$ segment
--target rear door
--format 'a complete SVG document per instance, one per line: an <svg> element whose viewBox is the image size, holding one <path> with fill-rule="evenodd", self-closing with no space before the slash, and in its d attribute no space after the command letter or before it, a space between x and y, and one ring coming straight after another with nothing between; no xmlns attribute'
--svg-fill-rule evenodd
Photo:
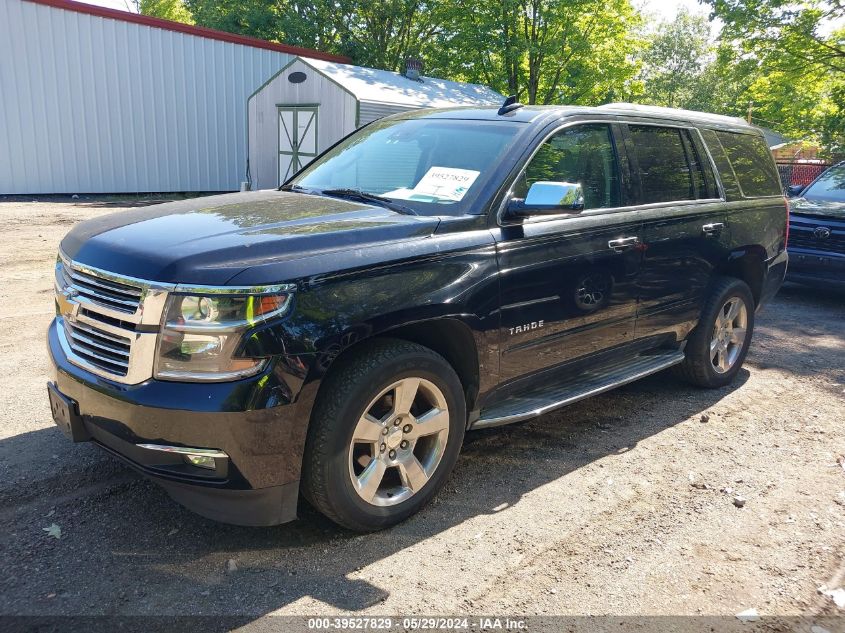
<svg viewBox="0 0 845 633"><path fill-rule="evenodd" d="M691 127L632 122L624 125L625 145L632 170L636 202L642 218L643 258L637 282L638 307L636 339L671 334L681 339L695 326L714 268L725 259L730 244L725 210L720 188L707 152L696 129Z"/></svg>
<svg viewBox="0 0 845 633"><path fill-rule="evenodd" d="M501 378L507 380L527 375L632 340L636 313L637 289L635 283L641 255L637 247L640 237L640 224L635 210L622 210L627 198L617 147L621 140L616 127L608 123L581 123L567 126L551 134L540 146L512 187L514 197L523 199L532 182L545 181L580 183L584 191L585 209L579 213L534 217L515 222L505 222L496 234L501 296Z"/></svg>

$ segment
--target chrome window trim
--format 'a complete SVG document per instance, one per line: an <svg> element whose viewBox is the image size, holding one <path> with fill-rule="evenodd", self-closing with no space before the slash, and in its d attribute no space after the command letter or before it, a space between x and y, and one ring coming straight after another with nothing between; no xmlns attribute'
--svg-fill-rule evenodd
<svg viewBox="0 0 845 633"><path fill-rule="evenodd" d="M564 123L552 130L538 143L512 181L501 202L497 211L497 225L501 227L512 226L516 224L528 224L581 217L604 215L614 213L675 206L687 206L727 202L720 176L707 146L699 130L694 124L664 123L657 121L638 121L615 118L604 118L602 119L580 119ZM524 218L521 222L508 222L503 218L507 205L513 194L513 187L544 143L560 131L577 125L598 124L612 125L617 124L663 127L693 131L697 134L706 151L719 188L720 198L694 199L671 201L589 209L576 213L565 213ZM617 160L619 160L619 151L617 147Z"/></svg>

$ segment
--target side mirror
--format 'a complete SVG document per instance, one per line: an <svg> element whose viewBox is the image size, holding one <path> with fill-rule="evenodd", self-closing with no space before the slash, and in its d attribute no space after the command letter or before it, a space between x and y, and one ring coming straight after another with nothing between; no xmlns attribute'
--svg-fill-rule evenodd
<svg viewBox="0 0 845 633"><path fill-rule="evenodd" d="M552 215L566 213L579 212L584 209L584 200L582 186L576 183L539 181L531 185L524 200L515 198L510 200L507 210L509 215L520 217L535 215Z"/></svg>
<svg viewBox="0 0 845 633"><path fill-rule="evenodd" d="M787 188L787 197L796 197L800 195L804 188L804 185L792 185Z"/></svg>

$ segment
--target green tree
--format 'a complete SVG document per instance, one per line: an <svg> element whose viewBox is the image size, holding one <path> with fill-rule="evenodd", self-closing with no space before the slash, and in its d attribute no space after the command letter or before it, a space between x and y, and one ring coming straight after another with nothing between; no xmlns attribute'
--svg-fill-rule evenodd
<svg viewBox="0 0 845 633"><path fill-rule="evenodd" d="M751 108L752 121L777 130L791 137L819 141L830 155L845 154L845 100L845 29L833 30L831 26L845 20L845 4L840 0L823 1L819 0L790 1L782 0L706 0L712 9L712 14L725 22L721 36L720 61L728 83L733 84L735 101L724 106L741 117Z"/></svg>
<svg viewBox="0 0 845 633"><path fill-rule="evenodd" d="M312 2L289 2L281 11L287 43L335 52L350 57L356 64L395 71L403 70L405 58L420 56L425 45L438 31L436 4L419 0L340 0L328 2L319 0Z"/></svg>
<svg viewBox="0 0 845 633"><path fill-rule="evenodd" d="M709 106L709 92L713 87L707 72L715 57L710 35L710 21L705 17L680 10L674 20L661 23L654 34L650 37L642 56L643 102L663 106L694 109ZM703 80L707 85L708 91L701 90Z"/></svg>
<svg viewBox="0 0 845 633"><path fill-rule="evenodd" d="M479 3L457 0L444 5L440 11L449 18L438 22L445 25L436 41L437 50L431 54L434 67L441 68L453 76L485 83L503 92L515 94L528 103L597 103L622 98L637 70L631 54L637 45L635 32L639 22L639 15L628 0L504 0L488 3Z"/></svg>
<svg viewBox="0 0 845 633"><path fill-rule="evenodd" d="M285 35L282 17L284 6L278 0L183 0L198 25L234 33L282 43Z"/></svg>
<svg viewBox="0 0 845 633"><path fill-rule="evenodd" d="M837 73L845 73L845 31L841 30L828 33L826 26L845 19L845 3L839 0L701 0L711 7L713 16L721 19L725 24L723 31L723 38L742 42L747 50L756 51L758 56L774 57L790 64L795 71L804 71L816 66Z"/></svg>
<svg viewBox="0 0 845 633"><path fill-rule="evenodd" d="M182 0L140 0L137 7L140 14L151 16L188 24L193 24L195 23L192 15Z"/></svg>

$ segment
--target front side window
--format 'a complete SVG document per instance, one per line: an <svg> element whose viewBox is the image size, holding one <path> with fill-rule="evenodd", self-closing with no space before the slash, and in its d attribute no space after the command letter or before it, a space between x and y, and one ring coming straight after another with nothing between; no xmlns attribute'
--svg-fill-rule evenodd
<svg viewBox="0 0 845 633"><path fill-rule="evenodd" d="M609 124L586 124L567 128L555 134L542 144L523 172L514 188L514 197L525 198L531 185L537 182L547 181L580 184L583 191L585 209L611 208L621 206L620 182L615 149Z"/></svg>
<svg viewBox="0 0 845 633"><path fill-rule="evenodd" d="M509 122L431 119L430 118L381 121L372 124L349 137L305 168L288 184L314 191L349 189L377 195L399 201L418 212L432 214L455 214L471 212L470 202L488 180L523 127L521 123Z"/></svg>
<svg viewBox="0 0 845 633"><path fill-rule="evenodd" d="M705 178L701 162L694 153L694 149L688 131L683 129L644 125L629 125L628 127L642 191L640 203L644 204L691 200L709 197Z"/></svg>

